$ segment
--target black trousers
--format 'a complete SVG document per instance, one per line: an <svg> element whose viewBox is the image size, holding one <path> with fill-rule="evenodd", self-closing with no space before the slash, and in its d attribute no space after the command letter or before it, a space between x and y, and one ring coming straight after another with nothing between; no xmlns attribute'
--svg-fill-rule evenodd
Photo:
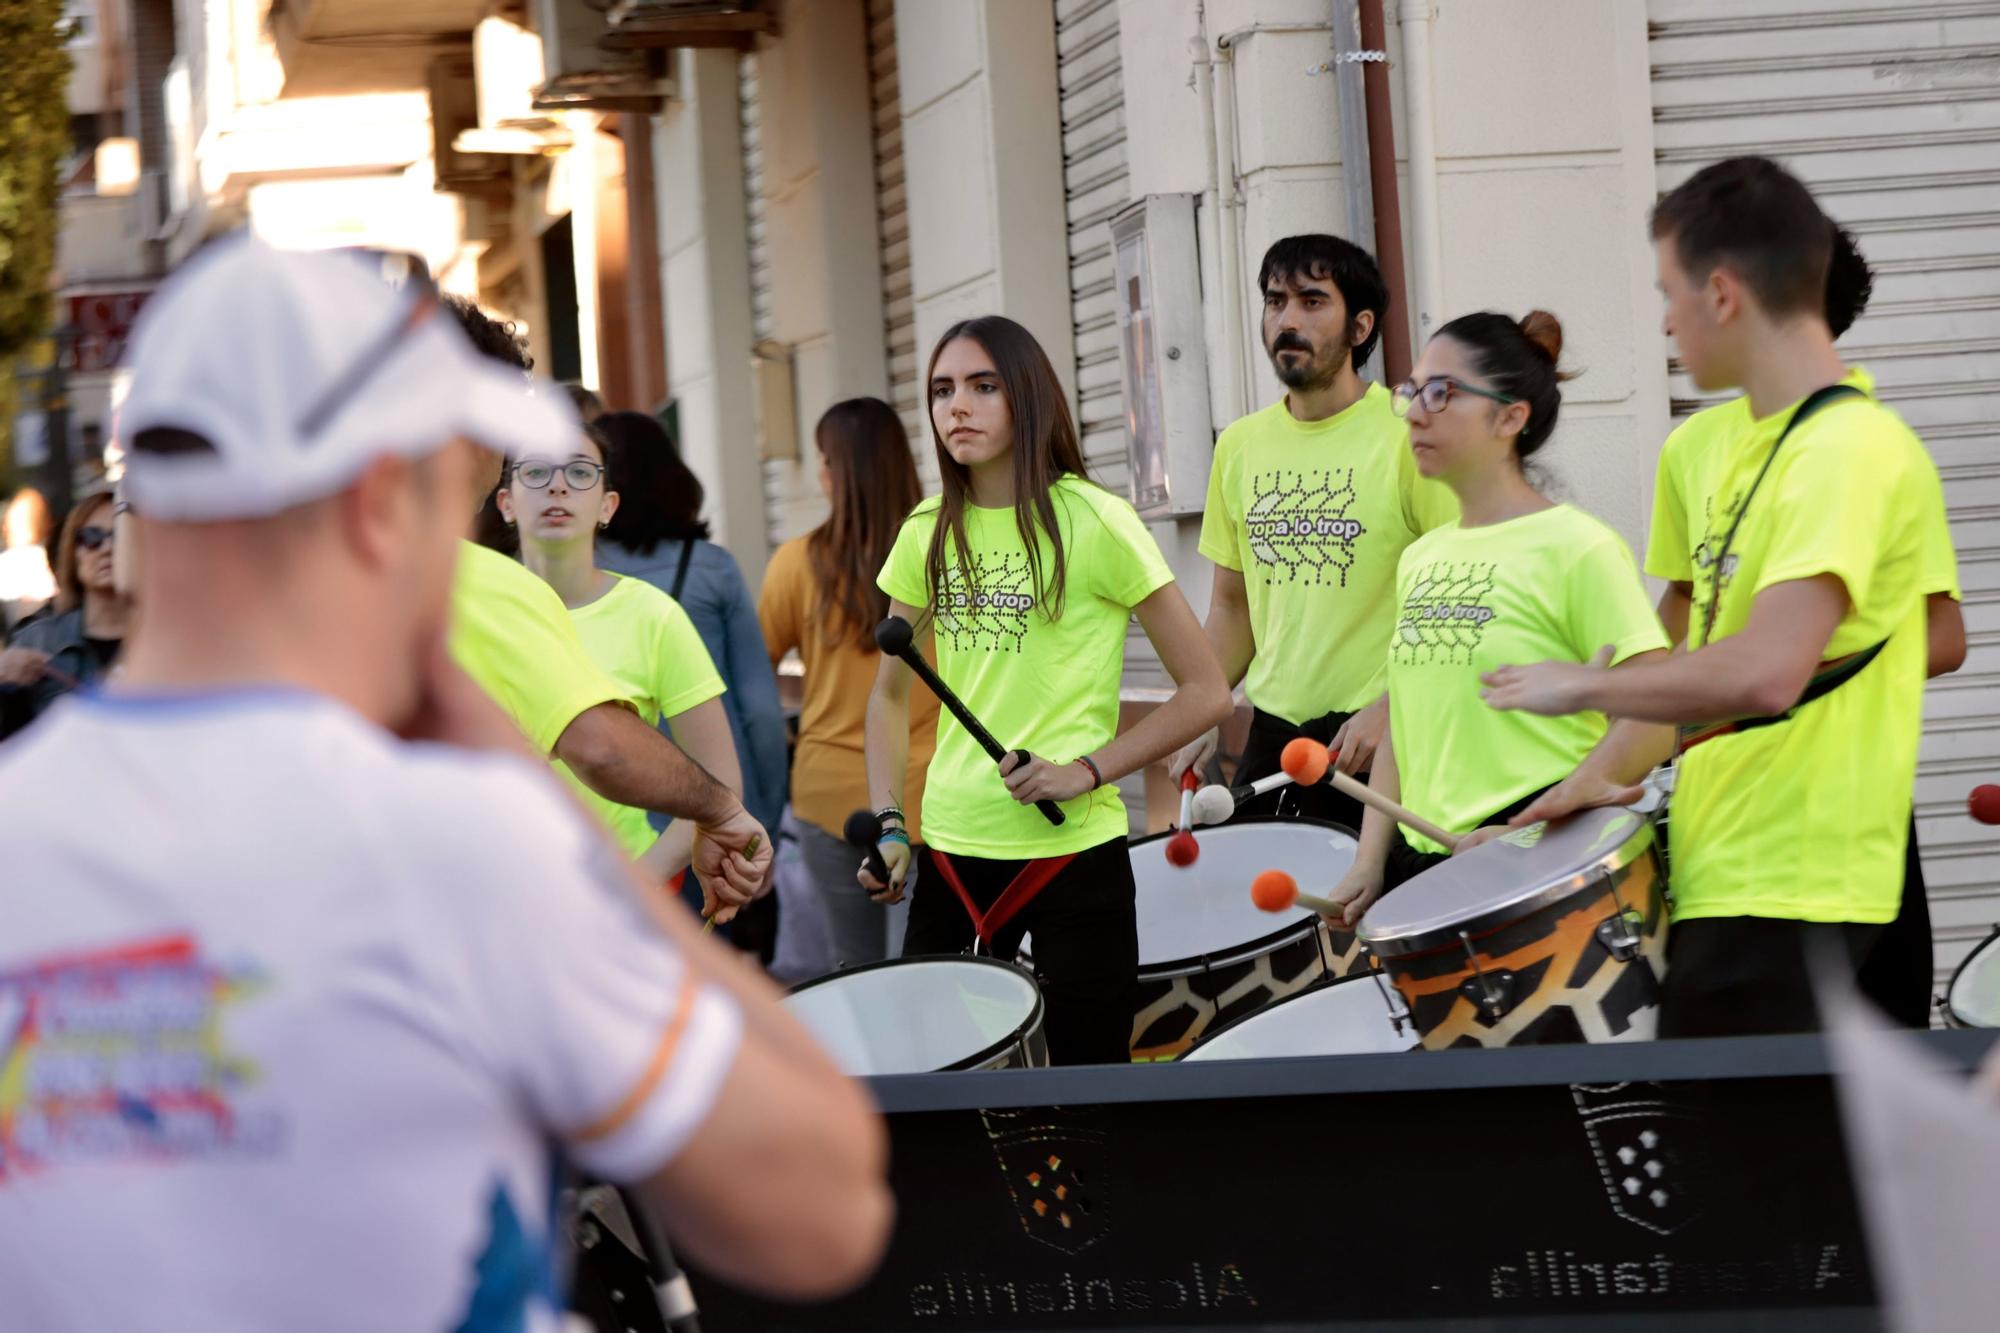
<svg viewBox="0 0 2000 1333"><path fill-rule="evenodd" d="M1045 1003L1045 1031L1052 1065L1128 1063L1137 989L1136 885L1124 839L1118 837L1080 853L994 936L990 954L999 959L1013 959L1025 933L1033 932L1034 965ZM975 940L975 925L926 848L918 851L920 866L903 944L903 956L964 953ZM953 854L949 862L981 911L989 908L1028 862L1019 860L993 860Z"/></svg>
<svg viewBox="0 0 2000 1333"><path fill-rule="evenodd" d="M1818 1031L1820 1019L1812 985L1812 968L1819 959L1852 977L1857 974L1883 931L1883 926L1852 923L1822 923L1746 916L1696 919L1672 924L1668 941L1668 967L1663 989L1659 1034L1661 1038L1748 1035Z"/></svg>
<svg viewBox="0 0 2000 1333"><path fill-rule="evenodd" d="M1932 1015L1934 979L1931 922L1913 812L1908 836L1903 893L1897 917L1884 927L1859 972L1857 987L1899 1026L1927 1029Z"/></svg>
<svg viewBox="0 0 2000 1333"><path fill-rule="evenodd" d="M1282 772L1281 755L1287 742L1304 735L1327 745L1352 714L1329 713L1298 726L1258 708L1254 714L1234 782L1241 785ZM1241 804L1231 819L1305 816L1338 824L1359 832L1364 808L1358 800L1324 783L1308 788L1290 784Z"/></svg>

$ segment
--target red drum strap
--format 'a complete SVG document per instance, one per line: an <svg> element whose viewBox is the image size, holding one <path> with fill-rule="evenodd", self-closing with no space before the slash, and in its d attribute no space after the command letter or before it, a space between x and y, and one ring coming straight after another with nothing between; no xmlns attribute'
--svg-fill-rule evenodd
<svg viewBox="0 0 2000 1333"><path fill-rule="evenodd" d="M1000 929L1039 895L1075 858L1075 854L1029 860L983 915L945 853L933 847L930 851L932 860L947 884L953 889L968 913L980 942L989 946Z"/></svg>

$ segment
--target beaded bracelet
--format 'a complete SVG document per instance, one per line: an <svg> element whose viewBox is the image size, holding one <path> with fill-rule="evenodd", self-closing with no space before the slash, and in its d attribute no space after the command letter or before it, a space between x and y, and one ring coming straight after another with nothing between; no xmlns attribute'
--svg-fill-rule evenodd
<svg viewBox="0 0 2000 1333"><path fill-rule="evenodd" d="M903 811L898 807L890 806L876 812L876 818L880 821L893 820L900 824L906 824L907 821Z"/></svg>
<svg viewBox="0 0 2000 1333"><path fill-rule="evenodd" d="M877 839L878 843L888 841L899 842L907 848L911 846L911 841L906 831L900 828L884 829Z"/></svg>

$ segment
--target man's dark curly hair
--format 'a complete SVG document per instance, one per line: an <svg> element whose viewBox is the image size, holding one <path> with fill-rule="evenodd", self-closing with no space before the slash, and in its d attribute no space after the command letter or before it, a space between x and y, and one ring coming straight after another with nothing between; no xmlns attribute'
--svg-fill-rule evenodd
<svg viewBox="0 0 2000 1333"><path fill-rule="evenodd" d="M512 321L496 320L474 303L462 297L447 294L441 297L442 304L457 320L477 350L489 358L514 366L525 373L531 371L534 363Z"/></svg>

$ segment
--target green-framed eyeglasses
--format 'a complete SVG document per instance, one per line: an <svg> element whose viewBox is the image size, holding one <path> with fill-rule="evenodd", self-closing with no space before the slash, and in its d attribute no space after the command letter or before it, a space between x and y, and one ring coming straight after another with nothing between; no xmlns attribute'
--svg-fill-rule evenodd
<svg viewBox="0 0 2000 1333"><path fill-rule="evenodd" d="M1427 415L1444 411L1454 393L1463 393L1487 399L1505 405L1520 401L1517 397L1467 383L1450 376L1438 375L1419 383L1413 379L1407 380L1392 391L1392 408L1397 416L1406 416L1413 403L1420 402Z"/></svg>

